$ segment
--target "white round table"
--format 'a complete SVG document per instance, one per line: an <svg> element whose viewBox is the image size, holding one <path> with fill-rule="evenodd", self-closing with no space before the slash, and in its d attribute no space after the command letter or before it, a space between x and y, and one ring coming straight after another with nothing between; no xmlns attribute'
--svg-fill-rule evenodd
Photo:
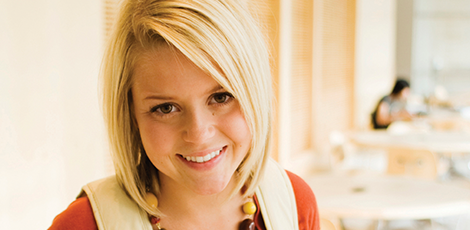
<svg viewBox="0 0 470 230"><path fill-rule="evenodd" d="M470 134L462 132L454 132L450 131L446 132L439 132L437 131L395 134L385 131L364 131L362 132L355 132L350 134L349 136L352 142L360 146L384 148L389 147L399 147L412 148L427 149L433 152L440 153L470 153Z"/></svg>
<svg viewBox="0 0 470 230"><path fill-rule="evenodd" d="M470 189L463 188L431 181L427 181L404 177L376 174L372 175L366 174L335 174L331 173L317 175L306 178L306 182L309 184L316 196L319 209L321 215L331 216L341 218L360 218L378 220L411 219L429 219L433 218L457 215L470 212Z"/></svg>

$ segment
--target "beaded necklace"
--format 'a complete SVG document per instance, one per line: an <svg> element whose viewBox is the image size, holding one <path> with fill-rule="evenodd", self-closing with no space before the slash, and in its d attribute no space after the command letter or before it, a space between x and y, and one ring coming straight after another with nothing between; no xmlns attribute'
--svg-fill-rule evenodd
<svg viewBox="0 0 470 230"><path fill-rule="evenodd" d="M257 209L256 204L252 201L247 201L242 207L243 212L248 215L250 216L254 214L255 213ZM255 230L255 224L253 219L247 218L246 217L239 225L239 230ZM150 204L152 208L157 208L158 206L158 201L156 197L153 193L147 192L145 197L146 201ZM151 216L150 220L152 225L157 227L158 230L167 230L159 225L161 220L160 217L152 216Z"/></svg>

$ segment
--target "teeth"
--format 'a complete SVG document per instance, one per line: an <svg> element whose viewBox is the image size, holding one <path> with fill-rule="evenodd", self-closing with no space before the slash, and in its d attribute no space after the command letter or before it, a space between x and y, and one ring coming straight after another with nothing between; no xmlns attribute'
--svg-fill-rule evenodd
<svg viewBox="0 0 470 230"><path fill-rule="evenodd" d="M188 161L194 162L201 163L209 161L220 154L221 150L218 150L203 156L194 157L196 156L191 156L183 157Z"/></svg>
<svg viewBox="0 0 470 230"><path fill-rule="evenodd" d="M202 163L203 161L203 157L196 157L196 159L198 163Z"/></svg>

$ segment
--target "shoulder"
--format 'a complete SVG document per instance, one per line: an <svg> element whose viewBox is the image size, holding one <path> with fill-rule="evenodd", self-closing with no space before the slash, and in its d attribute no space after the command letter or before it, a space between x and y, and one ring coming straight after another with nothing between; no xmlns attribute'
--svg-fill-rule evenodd
<svg viewBox="0 0 470 230"><path fill-rule="evenodd" d="M78 230L82 229L87 230L97 230L97 225L95 221L92 209L89 201L87 197L82 197L77 199L68 206L68 208L54 218L53 222L49 230Z"/></svg>
<svg viewBox="0 0 470 230"><path fill-rule="evenodd" d="M286 172L292 184L296 198L297 199L303 199L307 200L311 202L316 202L316 200L312 190L310 187L302 178L295 174L287 170L286 171Z"/></svg>
<svg viewBox="0 0 470 230"><path fill-rule="evenodd" d="M286 172L292 184L295 196L297 208L298 217L299 221L299 230L308 229L313 229L315 230L319 229L319 216L316 199L314 193L310 187L302 178L295 174L291 172L286 170Z"/></svg>
<svg viewBox="0 0 470 230"><path fill-rule="evenodd" d="M384 102L390 104L392 101L392 97L389 95L385 96L380 100L380 102Z"/></svg>

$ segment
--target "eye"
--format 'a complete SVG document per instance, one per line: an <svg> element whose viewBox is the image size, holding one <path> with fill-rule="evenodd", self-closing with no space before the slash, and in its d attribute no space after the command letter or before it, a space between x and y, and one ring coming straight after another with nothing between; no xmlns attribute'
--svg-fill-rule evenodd
<svg viewBox="0 0 470 230"><path fill-rule="evenodd" d="M226 93L218 93L214 94L211 101L212 103L216 103L220 104L228 102L229 100L233 98L233 97L230 93L224 92Z"/></svg>
<svg viewBox="0 0 470 230"><path fill-rule="evenodd" d="M165 114L170 113L173 109L174 106L170 104L165 104L160 107L161 112Z"/></svg>
<svg viewBox="0 0 470 230"><path fill-rule="evenodd" d="M220 95L216 95L215 94L214 99L217 103L224 103L227 99L228 96L224 94L218 94Z"/></svg>
<svg viewBox="0 0 470 230"><path fill-rule="evenodd" d="M152 114L153 112L157 112L163 114L168 114L175 111L176 109L177 108L173 105L168 103L164 103L166 104L162 104L154 107L151 109Z"/></svg>

